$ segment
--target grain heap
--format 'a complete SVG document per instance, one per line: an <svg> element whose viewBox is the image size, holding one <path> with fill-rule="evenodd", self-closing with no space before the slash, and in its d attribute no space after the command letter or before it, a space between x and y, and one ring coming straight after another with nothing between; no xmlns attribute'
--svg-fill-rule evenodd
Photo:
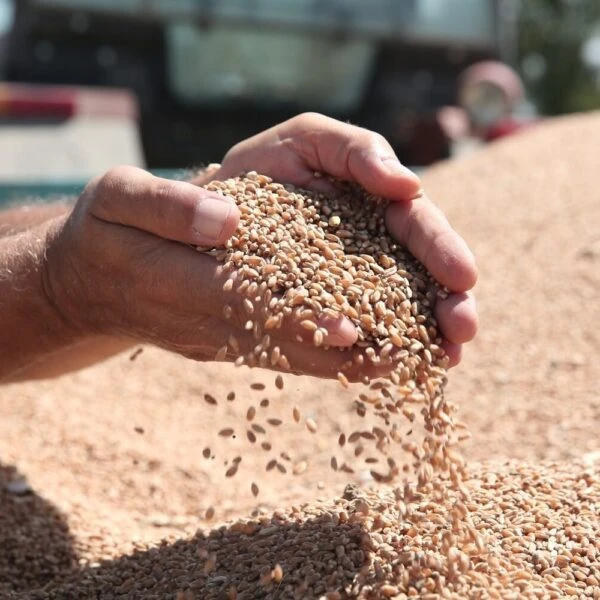
<svg viewBox="0 0 600 600"><path fill-rule="evenodd" d="M412 457L412 468L422 486L430 480L435 470L448 473L455 484L460 481L461 460L450 448L456 441L451 407L443 396L447 363L432 311L436 296L445 294L422 265L390 237L385 224L386 202L353 186L340 187L340 194L328 196L275 183L268 177L254 173L206 186L234 198L241 214L240 228L223 249L201 249L222 262L228 276L222 288L232 299L223 309L225 319L233 318L232 304L242 302L246 331L252 333L254 348L232 337L217 353L216 360L233 359L235 364L294 370L293 358L285 355L277 338L285 324L295 323L311 337L314 346L323 349L317 359L327 366L334 365L341 385L349 388L349 378L358 377L369 387L354 400L355 411L362 420L369 414L377 423L351 432L341 432L336 443L342 450L347 443L354 450L345 452L345 460L331 456L331 468L353 474L357 464L376 465L380 460L364 450L368 444L385 456L385 472L370 468L371 477L379 482L393 482L402 471L407 474L412 470L407 461L398 464L395 446ZM358 329L358 340L349 352L326 347L327 329L319 326L323 319L338 319L343 315ZM267 431L256 420L256 407L249 406L246 417L249 425L246 435L251 444ZM268 459L265 470L288 471L282 461L293 461L288 452ZM423 419L423 438L420 444L411 437L419 409ZM236 475L242 456L227 462L227 476ZM236 429L229 426L218 431L222 437L233 437ZM310 417L304 421L309 432L315 433L318 425ZM300 422L301 411L296 405L291 411L294 422ZM266 423L278 427L282 419L268 417ZM275 384L281 391L284 382L279 375ZM370 385L370 374L383 379ZM212 405L218 402L208 394L204 399ZM273 443L262 441L263 449L270 450ZM295 474L304 470L302 464L294 465ZM204 451L205 459L212 456L209 446ZM251 491L256 495L258 488L254 482Z"/></svg>
<svg viewBox="0 0 600 600"><path fill-rule="evenodd" d="M600 500L600 477L584 464L549 464L533 467L511 462L475 468L468 484L472 498L465 504L454 491L437 497L427 493L414 493L406 509L401 509L392 490L365 491L349 485L341 498L277 510L270 516L241 520L190 538L149 548L142 545L133 554L57 577L42 590L1 596L10 600L68 600L82 598L130 598L188 600L321 600L444 599L520 599L600 598L600 584L598 504ZM465 520L472 539L458 540L452 513ZM485 548L475 541L485 535Z"/></svg>

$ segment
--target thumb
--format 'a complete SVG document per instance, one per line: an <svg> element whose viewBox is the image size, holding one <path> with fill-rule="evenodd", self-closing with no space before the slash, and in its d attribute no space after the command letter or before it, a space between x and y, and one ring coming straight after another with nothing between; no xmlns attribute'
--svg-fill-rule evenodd
<svg viewBox="0 0 600 600"><path fill-rule="evenodd" d="M233 199L198 187L190 183L159 178L141 169L133 167L117 167L90 184L83 194L90 199L90 211L95 217L108 222L132 227L167 239L189 244L208 246L219 246L226 242L234 233L239 223L240 213Z"/></svg>

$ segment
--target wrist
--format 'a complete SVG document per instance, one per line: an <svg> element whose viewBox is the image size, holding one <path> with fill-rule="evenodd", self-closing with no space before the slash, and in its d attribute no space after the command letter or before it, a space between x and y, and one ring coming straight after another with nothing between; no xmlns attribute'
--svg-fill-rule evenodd
<svg viewBox="0 0 600 600"><path fill-rule="evenodd" d="M64 230L69 224L68 215L47 222L43 237L43 258L40 265L39 274L39 284L44 300L46 308L54 322L59 324L66 337L78 343L91 336L106 333L97 329L91 321L89 308L86 304L80 289L82 278L78 270L72 267L73 257L69 251L69 245L64 243Z"/></svg>
<svg viewBox="0 0 600 600"><path fill-rule="evenodd" d="M17 235L7 237L0 240L0 330L4 339L11 341L0 349L0 379L8 378L12 379L22 371L29 369L43 358L67 347L80 343L85 337L84 333L72 325L56 302L48 283L46 267L47 257L47 237L52 221Z"/></svg>

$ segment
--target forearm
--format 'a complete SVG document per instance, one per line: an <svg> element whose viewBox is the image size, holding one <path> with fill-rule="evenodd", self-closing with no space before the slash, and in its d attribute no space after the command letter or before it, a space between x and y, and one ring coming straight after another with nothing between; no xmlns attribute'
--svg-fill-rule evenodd
<svg viewBox="0 0 600 600"><path fill-rule="evenodd" d="M47 237L58 222L54 219L15 235L0 238L0 381L4 382L53 377L97 362L130 346L130 342L107 337L86 335L76 330L53 304L47 291L44 275L44 266Z"/></svg>

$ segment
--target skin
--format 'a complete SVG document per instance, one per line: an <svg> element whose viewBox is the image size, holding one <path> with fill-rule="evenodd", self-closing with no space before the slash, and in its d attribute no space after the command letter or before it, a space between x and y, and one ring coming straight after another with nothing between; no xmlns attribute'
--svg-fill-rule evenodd
<svg viewBox="0 0 600 600"><path fill-rule="evenodd" d="M292 119L234 146L220 164L187 183L160 179L134 167L119 167L90 182L74 206L64 205L23 209L0 215L0 321L1 336L12 341L0 347L0 380L11 381L55 376L96 362L138 343L150 343L200 361L211 361L233 332L244 350L250 350L256 342L243 328L244 317L237 295L221 290L226 277L215 260L194 250L191 245L221 245L234 233L240 215L232 201L197 187L211 179L223 179L251 169L303 187L334 193L330 183L318 173L358 182L371 192L394 200L387 213L388 230L402 243L453 293L435 306L451 365L460 361L462 344L473 338L477 327L477 314L471 291L477 276L473 254L431 200L419 195L421 183L415 174L401 166L388 143L381 135L310 112ZM347 349L356 339L356 332L349 320L323 322L329 333L325 343L340 348L332 353L295 340L299 325L290 322L274 332L275 341L292 360L295 371L332 378L350 355ZM233 318L225 322L221 309L227 303L233 306Z"/></svg>

